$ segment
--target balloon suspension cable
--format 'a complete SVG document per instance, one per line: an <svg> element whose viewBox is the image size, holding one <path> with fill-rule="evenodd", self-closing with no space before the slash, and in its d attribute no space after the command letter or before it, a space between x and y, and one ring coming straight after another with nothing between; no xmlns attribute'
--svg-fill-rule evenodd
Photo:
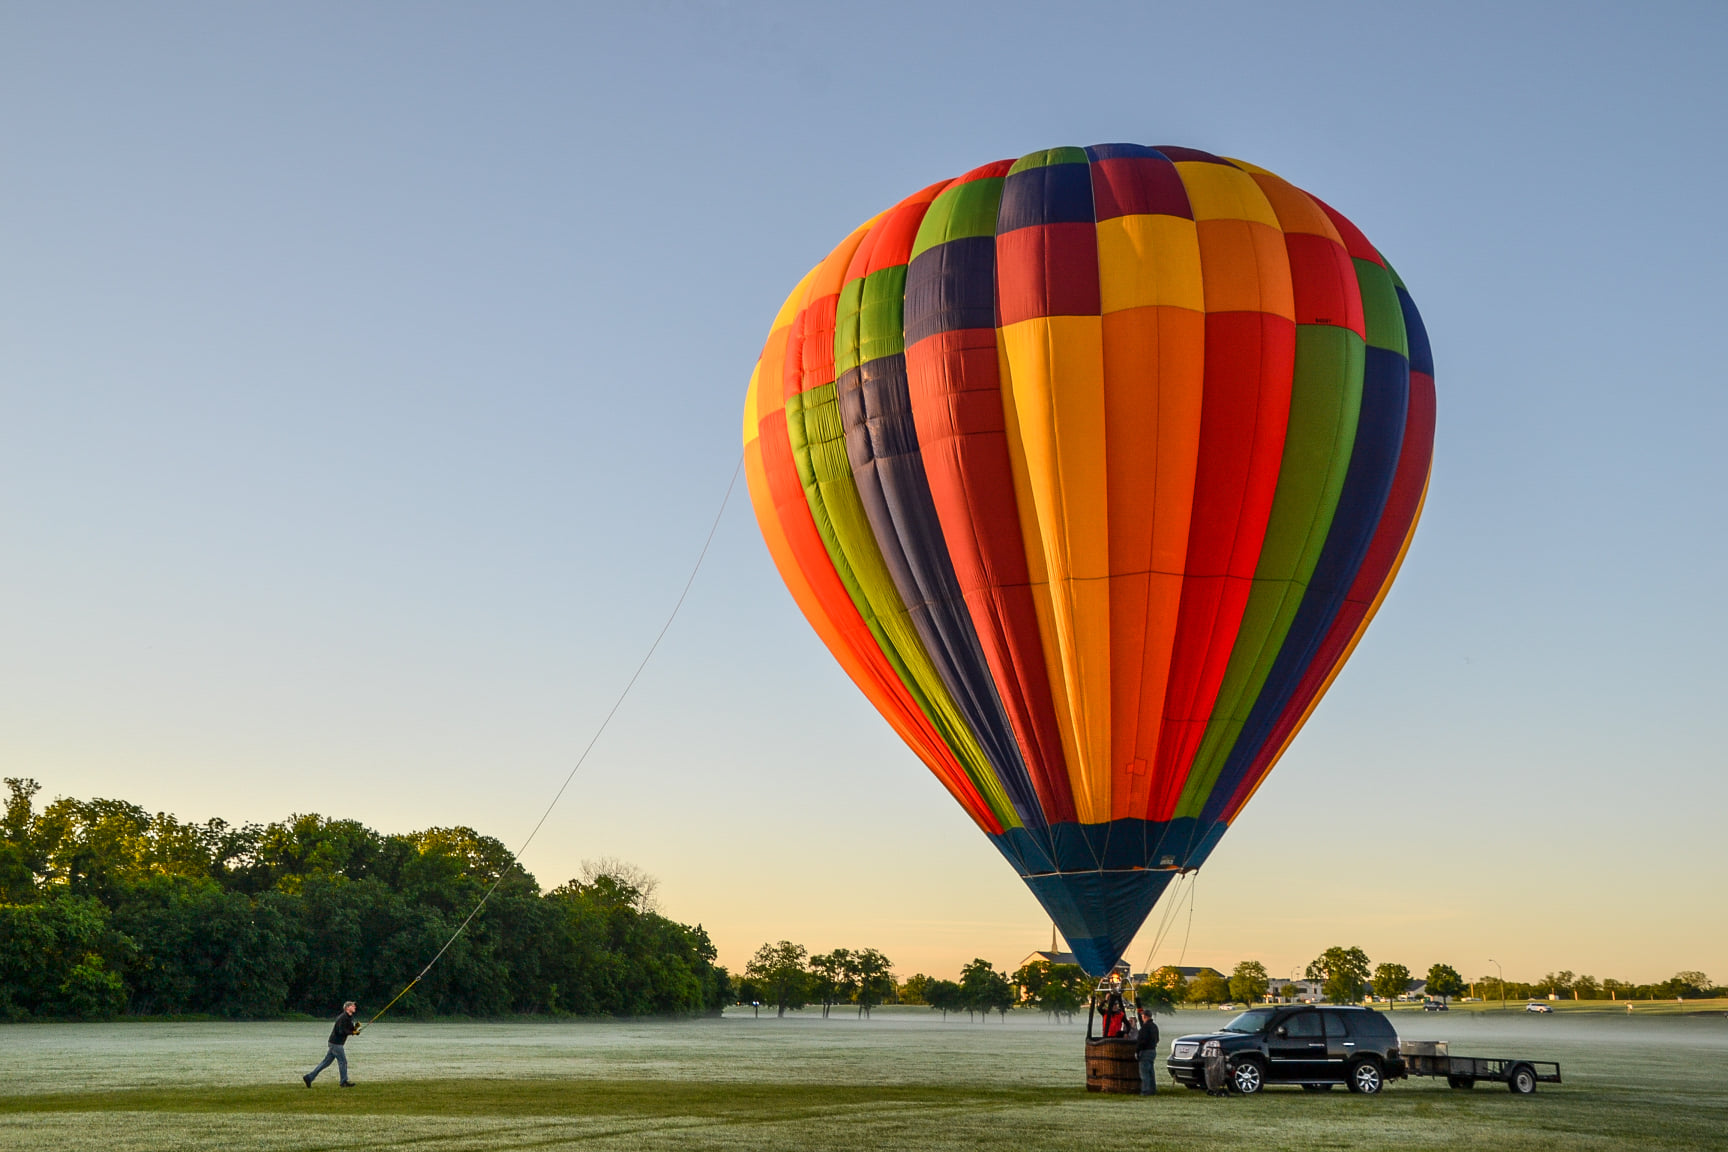
<svg viewBox="0 0 1728 1152"><path fill-rule="evenodd" d="M1194 896L1197 885L1197 872L1189 884L1189 893L1187 927L1185 931L1184 940L1178 962L1179 969L1185 960L1186 951L1191 933L1195 902Z"/></svg>
<svg viewBox="0 0 1728 1152"><path fill-rule="evenodd" d="M1152 962L1158 950L1162 945L1183 905L1184 899L1191 900L1194 881L1197 877L1197 870L1178 874L1176 883L1178 890L1175 896L1165 904L1164 910L1142 969L1149 975L1152 971ZM1185 878L1189 882L1187 890L1181 890L1180 885ZM1183 947L1185 955L1186 939Z"/></svg>
<svg viewBox="0 0 1728 1152"><path fill-rule="evenodd" d="M688 577L668 616L644 655L528 835L514 853L518 861L538 834L638 680L681 610L706 557L734 490L744 460L740 455L715 516ZM507 870L501 869L475 906L419 973L394 997L367 1022L367 1027L376 1022L410 991L421 982L481 911L505 878Z"/></svg>

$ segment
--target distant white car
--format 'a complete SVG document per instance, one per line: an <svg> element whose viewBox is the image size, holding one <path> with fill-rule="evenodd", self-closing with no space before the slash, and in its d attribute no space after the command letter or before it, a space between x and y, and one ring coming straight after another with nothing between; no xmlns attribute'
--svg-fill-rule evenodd
<svg viewBox="0 0 1728 1152"><path fill-rule="evenodd" d="M1547 1014L1553 1012L1553 1008L1548 1004L1537 1002L1528 1002L1525 1009L1526 1013L1532 1013Z"/></svg>

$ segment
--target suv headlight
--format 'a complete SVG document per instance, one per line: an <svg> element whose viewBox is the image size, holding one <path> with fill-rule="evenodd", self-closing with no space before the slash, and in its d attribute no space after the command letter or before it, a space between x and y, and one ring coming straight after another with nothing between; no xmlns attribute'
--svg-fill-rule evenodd
<svg viewBox="0 0 1728 1152"><path fill-rule="evenodd" d="M1201 1049L1201 1056L1206 1057L1215 1056L1219 1054L1221 1050L1221 1046L1219 1040L1209 1040L1204 1043Z"/></svg>

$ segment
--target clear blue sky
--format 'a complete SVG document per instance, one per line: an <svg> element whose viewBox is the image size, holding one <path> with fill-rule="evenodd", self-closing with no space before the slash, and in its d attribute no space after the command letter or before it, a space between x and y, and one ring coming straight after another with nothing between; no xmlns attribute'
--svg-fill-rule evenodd
<svg viewBox="0 0 1728 1152"><path fill-rule="evenodd" d="M676 596L736 459L742 391L771 317L792 282L854 224L929 181L1044 146L1117 141L1185 144L1254 160L1349 213L1399 268L1428 319L1438 366L1440 418L1428 511L1401 580L1345 675L1200 878L1188 962L1262 958L1278 974L1332 943L1361 944L1374 958L1534 976L1552 967L1645 980L1696 967L1728 980L1724 749L1724 300L1728 10L1719 5L1064 4L1060 5L34 4L0 4L0 767L59 794L118 796L190 817L265 820L312 809L396 830L463 822L516 844L572 761ZM779 584L742 498L734 500L685 615L525 862L547 884L600 854L625 857L662 876L668 911L707 924L734 966L765 938L884 948L902 970L951 971L974 954L1013 963L1048 936L1020 883L832 664Z"/></svg>

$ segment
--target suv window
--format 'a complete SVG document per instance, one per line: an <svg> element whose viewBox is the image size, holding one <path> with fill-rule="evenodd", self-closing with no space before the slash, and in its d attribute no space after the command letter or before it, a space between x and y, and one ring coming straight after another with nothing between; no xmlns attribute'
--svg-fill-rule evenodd
<svg viewBox="0 0 1728 1152"><path fill-rule="evenodd" d="M1328 1012L1322 1014L1325 1022L1325 1032L1328 1037L1338 1038L1346 1035L1346 1022L1344 1013ZM1359 1020L1354 1022L1359 1024Z"/></svg>
<svg viewBox="0 0 1728 1152"><path fill-rule="evenodd" d="M1283 1023L1289 1037L1320 1037L1322 1033L1322 1026L1319 1014L1315 1012L1302 1012L1289 1018Z"/></svg>
<svg viewBox="0 0 1728 1152"><path fill-rule="evenodd" d="M1393 1037L1397 1034L1390 1021L1373 1011L1363 1011L1350 1014L1350 1026L1353 1034L1366 1038L1380 1038Z"/></svg>

